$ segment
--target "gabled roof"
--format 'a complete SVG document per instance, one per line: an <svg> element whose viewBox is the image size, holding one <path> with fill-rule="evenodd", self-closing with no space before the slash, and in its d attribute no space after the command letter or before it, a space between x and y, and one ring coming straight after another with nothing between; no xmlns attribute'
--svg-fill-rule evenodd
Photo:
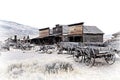
<svg viewBox="0 0 120 80"><path fill-rule="evenodd" d="M100 29L95 26L83 26L83 33L85 33L88 34L86 33L93 34L104 34Z"/></svg>

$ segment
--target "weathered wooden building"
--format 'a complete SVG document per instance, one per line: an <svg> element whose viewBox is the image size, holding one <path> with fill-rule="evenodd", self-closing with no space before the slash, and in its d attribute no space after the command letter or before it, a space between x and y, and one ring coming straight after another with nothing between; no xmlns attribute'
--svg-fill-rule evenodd
<svg viewBox="0 0 120 80"><path fill-rule="evenodd" d="M95 26L83 26L83 30L84 28L83 33L83 42L103 42L103 34L104 34L100 29Z"/></svg>
<svg viewBox="0 0 120 80"><path fill-rule="evenodd" d="M66 25L62 25L58 24L51 30L48 28L39 29L39 38L38 36L37 41L40 41L37 43L44 43L51 44L59 42L103 42L103 35L104 33L99 29L95 26L88 26L82 25L85 23L81 22L79 23L72 24Z"/></svg>
<svg viewBox="0 0 120 80"><path fill-rule="evenodd" d="M48 37L50 33L50 31L49 27L47 28L39 29L39 37L41 38Z"/></svg>
<svg viewBox="0 0 120 80"><path fill-rule="evenodd" d="M61 41L74 42L103 42L103 34L104 34L100 29L95 26L87 26L83 25L83 22L74 24L66 25L55 25L57 26L53 28L53 35L57 36L57 37L61 38Z"/></svg>
<svg viewBox="0 0 120 80"><path fill-rule="evenodd" d="M49 39L50 31L49 27L45 28L39 29L39 36L35 38L31 39L31 43L40 44L46 44L44 43L48 44Z"/></svg>

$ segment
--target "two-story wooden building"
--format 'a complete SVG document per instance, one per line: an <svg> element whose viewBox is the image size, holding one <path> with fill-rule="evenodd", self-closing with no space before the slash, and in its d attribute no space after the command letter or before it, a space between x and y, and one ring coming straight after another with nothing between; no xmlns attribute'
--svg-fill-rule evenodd
<svg viewBox="0 0 120 80"><path fill-rule="evenodd" d="M58 24L52 29L51 30L48 28L39 29L39 37L37 38L39 42L37 43L44 43L51 44L59 42L103 42L103 34L104 34L100 29L95 26L85 26L83 22L79 22L81 23L70 24L68 25L62 25Z"/></svg>

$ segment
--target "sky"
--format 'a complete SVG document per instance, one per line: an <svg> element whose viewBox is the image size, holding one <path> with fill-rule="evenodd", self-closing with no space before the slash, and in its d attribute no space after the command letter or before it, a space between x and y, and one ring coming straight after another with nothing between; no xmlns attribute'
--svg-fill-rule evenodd
<svg viewBox="0 0 120 80"><path fill-rule="evenodd" d="M49 27L51 28L55 26L55 24L63 24L63 25L75 23L84 22L84 25L86 25L96 26L100 29L106 34L112 34L117 32L120 31L120 1L118 0L0 0L0 20L4 20L17 22L23 24L38 28L40 29L41 28Z"/></svg>

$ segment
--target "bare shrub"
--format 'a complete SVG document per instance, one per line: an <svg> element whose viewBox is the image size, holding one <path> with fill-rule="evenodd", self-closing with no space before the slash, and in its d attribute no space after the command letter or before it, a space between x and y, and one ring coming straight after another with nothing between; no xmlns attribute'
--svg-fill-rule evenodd
<svg viewBox="0 0 120 80"><path fill-rule="evenodd" d="M12 64L8 66L8 72L12 71L13 69L18 68L16 69L22 68L22 64Z"/></svg>
<svg viewBox="0 0 120 80"><path fill-rule="evenodd" d="M21 75L23 75L21 74L25 71L22 69L22 64L11 64L10 66L9 64L7 71L11 77L16 78Z"/></svg>
<svg viewBox="0 0 120 80"><path fill-rule="evenodd" d="M9 76L13 78L17 78L22 75L24 74L22 73L29 73L40 72L44 72L41 70L43 70L40 64L37 63L39 62L33 62L29 63L23 62L25 63L14 63L9 65L7 69L7 72Z"/></svg>
<svg viewBox="0 0 120 80"><path fill-rule="evenodd" d="M46 64L45 67L45 74L46 72L49 73L58 73L63 71L64 72L73 71L73 67L72 64L71 64L67 62L63 62L57 61L59 62L54 62L50 64Z"/></svg>

